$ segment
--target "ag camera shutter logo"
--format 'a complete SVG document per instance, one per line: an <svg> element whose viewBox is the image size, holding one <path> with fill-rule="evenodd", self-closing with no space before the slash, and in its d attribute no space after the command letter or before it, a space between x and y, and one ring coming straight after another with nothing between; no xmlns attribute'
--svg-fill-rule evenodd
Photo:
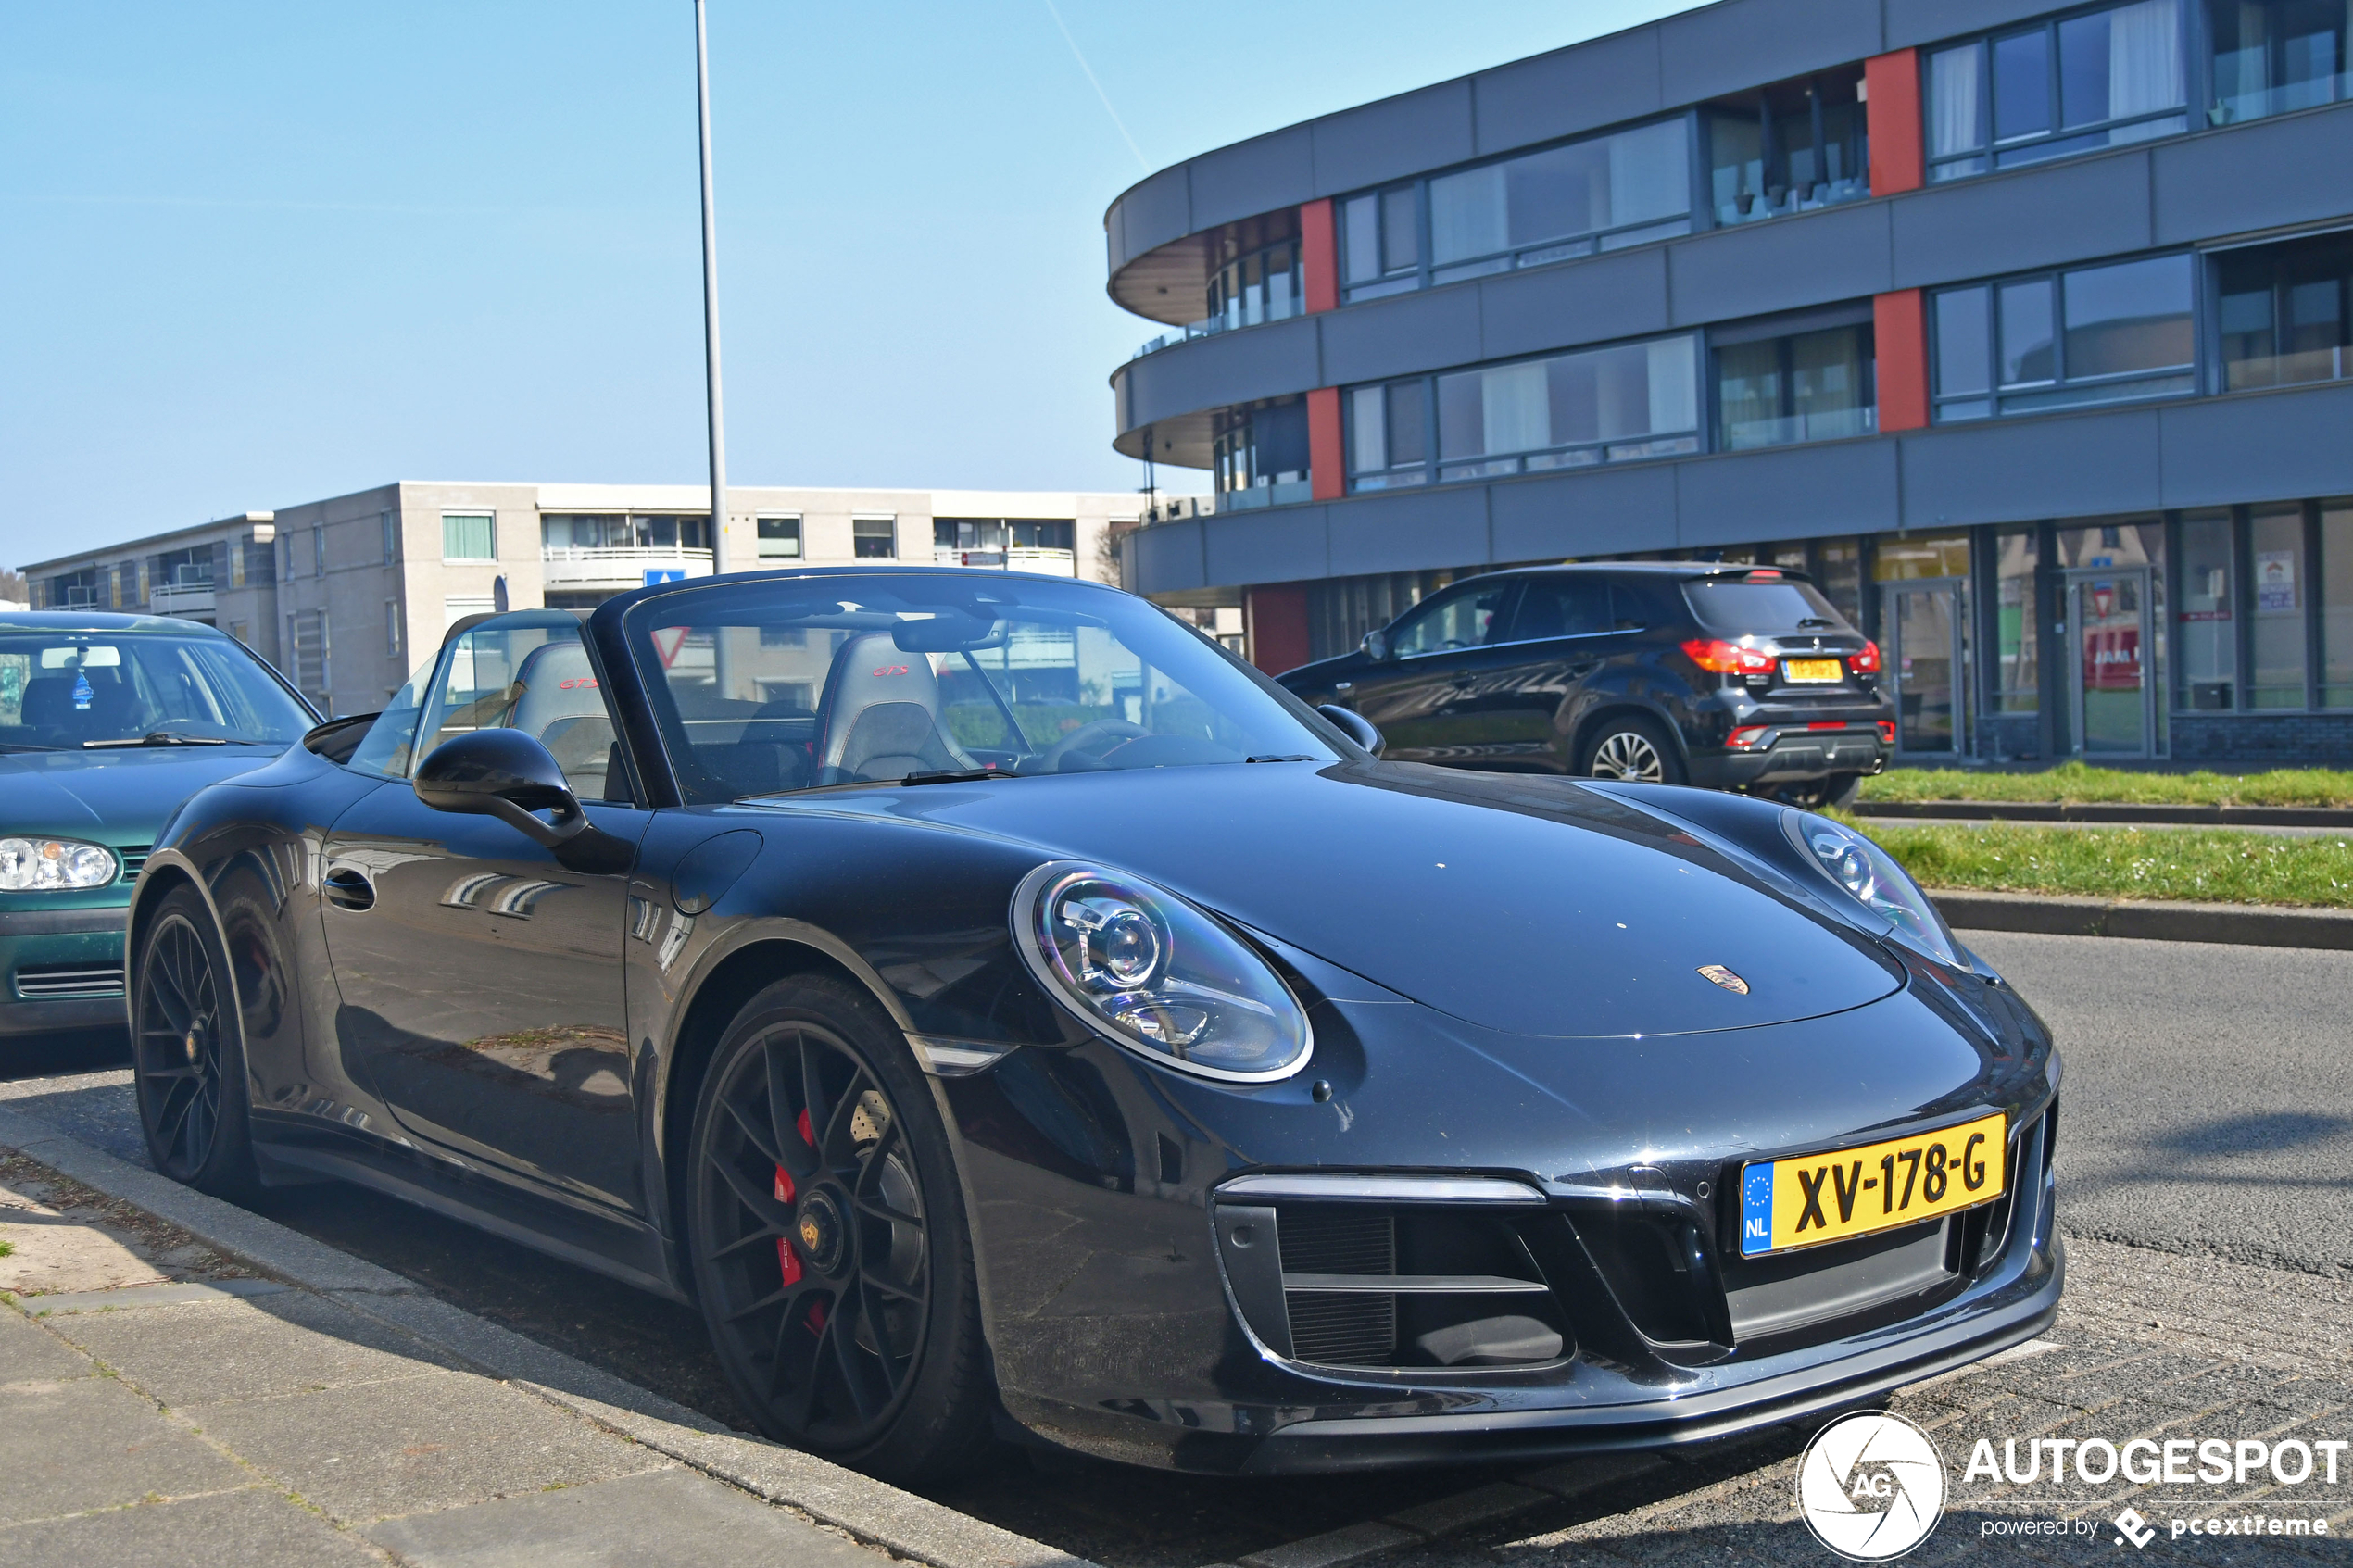
<svg viewBox="0 0 2353 1568"><path fill-rule="evenodd" d="M1847 1415L1823 1428L1808 1445L1798 1467L1798 1507L1811 1532L1828 1549L1850 1561L1874 1562L1898 1558L1922 1542L1941 1519L1947 1479L1942 1456L1923 1430L1906 1419L1884 1411L1865 1411Z"/></svg>

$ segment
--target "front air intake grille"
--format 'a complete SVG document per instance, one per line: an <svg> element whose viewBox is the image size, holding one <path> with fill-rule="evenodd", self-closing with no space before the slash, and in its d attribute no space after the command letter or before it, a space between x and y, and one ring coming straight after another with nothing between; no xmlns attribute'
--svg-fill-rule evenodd
<svg viewBox="0 0 2353 1568"><path fill-rule="evenodd" d="M50 965L19 967L13 975L16 994L25 1000L115 998L124 996L124 972L120 966Z"/></svg>
<svg viewBox="0 0 2353 1568"><path fill-rule="evenodd" d="M152 846L120 847L115 851L121 863L120 880L126 882L135 881L151 852Z"/></svg>
<svg viewBox="0 0 2353 1568"><path fill-rule="evenodd" d="M1541 1214L1480 1213L1465 1205L1280 1201L1264 1205L1219 1205L1219 1240L1238 1300L1260 1337L1295 1361L1357 1369L1500 1370L1554 1363L1573 1351L1566 1318L1519 1228L1541 1223Z"/></svg>

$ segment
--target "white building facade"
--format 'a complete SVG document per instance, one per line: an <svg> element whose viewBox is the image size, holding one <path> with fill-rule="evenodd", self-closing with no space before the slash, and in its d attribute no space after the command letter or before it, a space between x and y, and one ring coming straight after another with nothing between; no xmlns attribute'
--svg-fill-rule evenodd
<svg viewBox="0 0 2353 1568"><path fill-rule="evenodd" d="M710 574L715 570L707 486L401 482L331 498L130 540L24 566L34 608L90 608L183 617L220 626L271 660L325 712L365 712L380 708L459 618L502 608L585 608L648 583ZM1118 581L1109 538L1139 520L1141 497L1127 494L729 486L725 535L727 571L894 561Z"/></svg>

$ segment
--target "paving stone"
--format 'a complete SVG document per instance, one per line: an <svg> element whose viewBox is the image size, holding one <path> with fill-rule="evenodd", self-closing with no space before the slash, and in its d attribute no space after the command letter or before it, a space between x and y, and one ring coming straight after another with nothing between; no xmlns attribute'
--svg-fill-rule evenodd
<svg viewBox="0 0 2353 1568"><path fill-rule="evenodd" d="M1667 1461L1654 1453L1606 1454L1571 1460L1517 1477L1524 1484L1566 1499L1577 1499L1618 1489L1639 1477L1662 1469Z"/></svg>
<svg viewBox="0 0 2353 1568"><path fill-rule="evenodd" d="M888 1568L891 1560L689 1470L674 1469L381 1522L364 1533L415 1568L635 1568L647 1563L753 1563L778 1568Z"/></svg>
<svg viewBox="0 0 2353 1568"><path fill-rule="evenodd" d="M273 1489L251 1486L236 1491L134 1505L0 1530L0 1561L14 1568L328 1568L381 1564L384 1559L359 1537L338 1529Z"/></svg>
<svg viewBox="0 0 2353 1568"><path fill-rule="evenodd" d="M60 1379L90 1375L94 1370L89 1361L16 1311L0 1307L0 1386L23 1381Z"/></svg>
<svg viewBox="0 0 2353 1568"><path fill-rule="evenodd" d="M158 1310L78 1315L51 1321L56 1333L86 1349L170 1408L444 1374L458 1364L453 1359L379 1323L307 1293L290 1292L250 1300L225 1300Z"/></svg>
<svg viewBox="0 0 2353 1568"><path fill-rule="evenodd" d="M130 1503L150 1494L172 1497L217 1491L246 1485L251 1477L202 1441L162 1419L152 1403L111 1378L90 1377L63 1382L19 1384L0 1390L0 1524Z"/></svg>
<svg viewBox="0 0 2353 1568"><path fill-rule="evenodd" d="M1240 1568L1340 1568L1421 1538L1403 1529L1369 1522L1327 1532L1240 1557Z"/></svg>
<svg viewBox="0 0 2353 1568"><path fill-rule="evenodd" d="M1383 1522L1426 1535L1439 1535L1503 1518L1553 1499L1550 1494L1505 1481L1460 1492L1383 1516Z"/></svg>
<svg viewBox="0 0 2353 1568"><path fill-rule="evenodd" d="M193 1407L183 1417L264 1474L315 1503L339 1522L359 1524L563 1485L602 1481L670 1464L665 1457L607 1433L521 1391L468 1374L444 1374L317 1392Z"/></svg>

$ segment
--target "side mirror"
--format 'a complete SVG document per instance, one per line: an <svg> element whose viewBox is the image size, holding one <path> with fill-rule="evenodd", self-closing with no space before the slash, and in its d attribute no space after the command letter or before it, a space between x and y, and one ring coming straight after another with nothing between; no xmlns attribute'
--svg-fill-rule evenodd
<svg viewBox="0 0 2353 1568"><path fill-rule="evenodd" d="M1378 759L1385 750L1385 740L1376 726L1354 710L1336 705L1323 705L1316 709L1318 713L1331 722L1363 748Z"/></svg>
<svg viewBox="0 0 2353 1568"><path fill-rule="evenodd" d="M459 734L435 748L418 768L412 786L417 797L431 809L455 813L495 816L557 854L560 862L575 871L604 872L623 870L634 856L628 845L593 827L553 756L535 737L517 730L494 727ZM553 822L544 822L533 813L543 809L554 810Z"/></svg>
<svg viewBox="0 0 2353 1568"><path fill-rule="evenodd" d="M1361 649L1368 659L1375 662L1386 662L1390 657L1390 650L1385 630L1376 630L1366 633L1362 641Z"/></svg>

